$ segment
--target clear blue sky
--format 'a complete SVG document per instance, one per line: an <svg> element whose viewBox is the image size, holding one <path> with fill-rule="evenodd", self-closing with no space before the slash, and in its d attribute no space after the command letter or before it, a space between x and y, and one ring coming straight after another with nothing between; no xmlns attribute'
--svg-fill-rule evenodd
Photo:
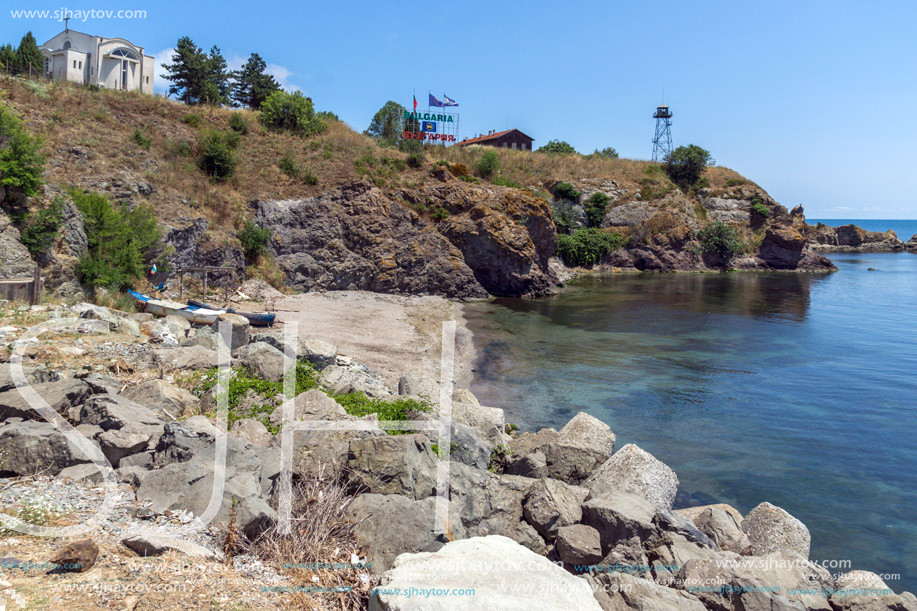
<svg viewBox="0 0 917 611"><path fill-rule="evenodd" d="M552 139L565 139L582 152L613 145L625 157L648 158L652 152L653 108L664 98L674 111L674 144L698 144L710 150L717 161L755 180L787 207L803 202L809 217L852 218L917 218L916 130L911 107L917 97L914 63L917 58L917 5L911 2L765 2L705 1L635 2L477 1L431 3L341 2L290 2L93 0L87 4L12 0L0 15L0 39L17 43L24 31L33 30L40 44L63 29L54 19L13 19L7 9L146 9L147 18L71 20L71 28L93 34L125 37L161 56L183 34L205 49L216 43L234 64L255 50L270 64L288 87L303 89L321 110L332 110L357 130L365 129L375 111L389 98L409 107L413 89L423 101L428 91L447 94L460 103L461 123L466 137L490 129L517 127L536 139L536 147Z"/></svg>

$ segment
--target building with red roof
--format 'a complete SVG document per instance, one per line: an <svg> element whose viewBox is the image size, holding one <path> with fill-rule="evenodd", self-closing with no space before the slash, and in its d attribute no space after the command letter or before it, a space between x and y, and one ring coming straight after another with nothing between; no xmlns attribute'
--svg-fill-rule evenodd
<svg viewBox="0 0 917 611"><path fill-rule="evenodd" d="M487 134L465 139L456 143L455 146L461 146L478 145L531 151L534 139L517 129L512 129L498 132L492 130Z"/></svg>

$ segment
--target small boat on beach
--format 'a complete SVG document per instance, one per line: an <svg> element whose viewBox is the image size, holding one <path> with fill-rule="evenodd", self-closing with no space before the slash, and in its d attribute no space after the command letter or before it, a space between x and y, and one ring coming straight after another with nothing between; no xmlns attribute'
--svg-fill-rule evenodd
<svg viewBox="0 0 917 611"><path fill-rule="evenodd" d="M143 304L146 312L160 316L177 315L197 324L213 324L219 316L227 311L223 310L187 305L162 299L157 299L129 289L128 293Z"/></svg>
<svg viewBox="0 0 917 611"><path fill-rule="evenodd" d="M273 313L255 313L239 311L232 308L226 308L224 311L228 313L237 314L247 318L252 326L261 327L270 327L274 324L276 315ZM188 306L209 309L215 309L214 307L203 302L195 300L188 300Z"/></svg>

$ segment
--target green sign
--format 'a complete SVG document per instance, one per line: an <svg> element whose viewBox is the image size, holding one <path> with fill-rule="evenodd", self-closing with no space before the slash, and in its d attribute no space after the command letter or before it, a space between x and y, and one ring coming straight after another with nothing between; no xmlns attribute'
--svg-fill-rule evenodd
<svg viewBox="0 0 917 611"><path fill-rule="evenodd" d="M418 112L416 113L405 111L404 114L404 120L409 121L431 121L450 122L454 122L453 116L451 115L431 113L422 113Z"/></svg>

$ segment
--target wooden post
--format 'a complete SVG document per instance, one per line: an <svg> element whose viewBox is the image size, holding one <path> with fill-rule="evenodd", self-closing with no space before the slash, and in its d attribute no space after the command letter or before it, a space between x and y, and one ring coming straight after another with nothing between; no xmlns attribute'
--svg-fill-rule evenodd
<svg viewBox="0 0 917 611"><path fill-rule="evenodd" d="M36 265L33 276L32 289L30 297L31 305L38 305L40 302L41 280L40 267Z"/></svg>
<svg viewBox="0 0 917 611"><path fill-rule="evenodd" d="M208 280L208 272L205 268L204 270L203 291L203 300L207 302Z"/></svg>
<svg viewBox="0 0 917 611"><path fill-rule="evenodd" d="M183 277L184 273L183 271L179 273L180 279L180 289L179 300L182 301L183 299Z"/></svg>

